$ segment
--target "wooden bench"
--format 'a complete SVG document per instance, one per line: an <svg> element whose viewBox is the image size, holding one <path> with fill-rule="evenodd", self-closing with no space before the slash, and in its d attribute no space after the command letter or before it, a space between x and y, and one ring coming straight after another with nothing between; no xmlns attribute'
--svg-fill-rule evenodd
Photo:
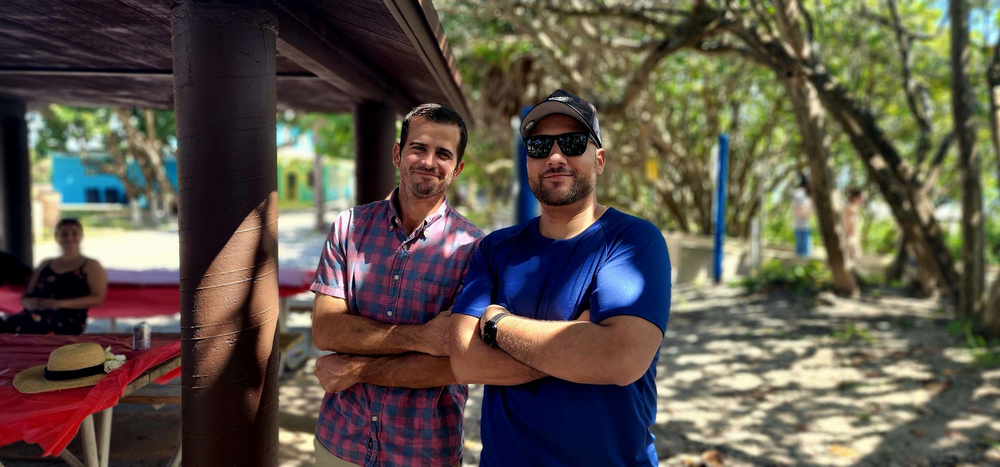
<svg viewBox="0 0 1000 467"><path fill-rule="evenodd" d="M163 385L152 383L146 384L134 391L126 391L126 396L121 399L119 403L140 404L150 405L157 407L167 404L181 404L181 385L179 379L175 379ZM308 359L309 354L308 341L305 334L299 333L284 333L279 336L279 345L280 361L279 378L283 375L285 370L294 371L302 367ZM173 368L160 370L152 379L166 373Z"/></svg>
<svg viewBox="0 0 1000 467"><path fill-rule="evenodd" d="M181 382L177 377L165 384L156 384L152 382L132 391L126 391L126 396L121 399L119 403L150 405L157 409L167 404L181 404L182 396ZM309 355L308 349L309 343L304 333L281 333L279 337L279 378L283 375L286 367L293 372L303 366ZM182 453L181 444L181 434L178 434L178 449L170 463L170 467L176 467L180 465ZM176 365L168 369L164 369L149 379L154 379L176 367Z"/></svg>
<svg viewBox="0 0 1000 467"><path fill-rule="evenodd" d="M293 372L301 368L309 358L311 344L304 333L283 333L279 335L279 351L280 355L279 372L279 379L283 376L286 370Z"/></svg>
<svg viewBox="0 0 1000 467"><path fill-rule="evenodd" d="M165 384L150 384L136 391L121 399L119 403L138 404L144 404L156 407L168 404L181 404L181 386L179 380L176 379Z"/></svg>

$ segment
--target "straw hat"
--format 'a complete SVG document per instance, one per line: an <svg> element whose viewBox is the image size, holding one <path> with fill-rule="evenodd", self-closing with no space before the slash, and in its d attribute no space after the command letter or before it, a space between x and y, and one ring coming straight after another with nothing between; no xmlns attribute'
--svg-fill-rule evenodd
<svg viewBox="0 0 1000 467"><path fill-rule="evenodd" d="M22 371L14 377L14 386L21 393L38 393L90 386L94 385L106 376L104 369L105 353L98 343L77 343L59 347L50 353L47 365L36 366Z"/></svg>

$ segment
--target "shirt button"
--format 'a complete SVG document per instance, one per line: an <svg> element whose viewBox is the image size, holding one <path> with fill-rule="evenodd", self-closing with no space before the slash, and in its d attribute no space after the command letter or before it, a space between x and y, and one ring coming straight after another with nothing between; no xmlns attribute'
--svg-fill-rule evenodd
<svg viewBox="0 0 1000 467"><path fill-rule="evenodd" d="M373 416L372 419L373 422L377 422L378 418L377 416Z"/></svg>
<svg viewBox="0 0 1000 467"><path fill-rule="evenodd" d="M397 274L398 275L394 275L393 278L395 280L399 280L399 275Z"/></svg>
<svg viewBox="0 0 1000 467"><path fill-rule="evenodd" d="M387 315L390 316L394 315L393 314L393 313L390 309L388 312L387 310Z"/></svg>

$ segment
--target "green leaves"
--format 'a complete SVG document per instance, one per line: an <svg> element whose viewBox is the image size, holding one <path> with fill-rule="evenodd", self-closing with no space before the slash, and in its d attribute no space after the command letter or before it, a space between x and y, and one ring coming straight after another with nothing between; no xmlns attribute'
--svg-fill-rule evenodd
<svg viewBox="0 0 1000 467"><path fill-rule="evenodd" d="M279 134L278 147L295 145L303 138L311 138L311 143L318 154L328 157L347 159L354 159L353 118L350 114L307 113L287 111L277 115L277 121L284 131Z"/></svg>
<svg viewBox="0 0 1000 467"><path fill-rule="evenodd" d="M747 277L741 283L749 292L782 290L791 291L797 293L815 293L830 288L831 274L826 265L817 260L810 260L804 264L789 265L777 258L773 258L764 264L760 272Z"/></svg>

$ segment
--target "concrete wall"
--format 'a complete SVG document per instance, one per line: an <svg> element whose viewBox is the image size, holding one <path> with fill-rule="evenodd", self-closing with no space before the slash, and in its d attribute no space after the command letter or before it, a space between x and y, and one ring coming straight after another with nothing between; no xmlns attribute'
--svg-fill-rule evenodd
<svg viewBox="0 0 1000 467"><path fill-rule="evenodd" d="M708 282L712 280L713 238L707 237L678 234L664 232L670 256L674 284ZM724 245L723 266L723 282L730 282L747 276L751 271L749 242L743 240L726 238ZM791 247L775 246L765 246L762 256L762 264L774 259L779 259L785 264L791 265L806 263L806 259L797 257ZM888 257L864 257L858 266L859 271L866 274L881 273L892 259ZM814 245L812 260L826 261L826 250L820 245Z"/></svg>

